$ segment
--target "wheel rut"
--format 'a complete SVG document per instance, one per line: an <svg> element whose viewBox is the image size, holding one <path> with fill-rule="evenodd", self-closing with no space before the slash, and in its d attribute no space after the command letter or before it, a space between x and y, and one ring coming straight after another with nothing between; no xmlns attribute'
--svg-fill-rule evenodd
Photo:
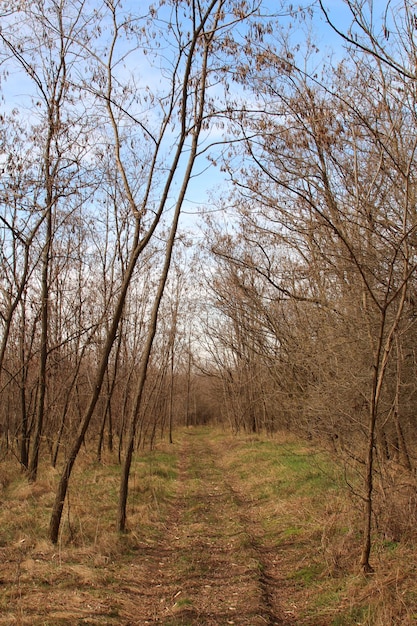
<svg viewBox="0 0 417 626"><path fill-rule="evenodd" d="M136 616L132 606L131 610L132 618L126 625L147 624L162 624L166 626L221 626L229 624L239 626L288 626L295 623L287 616L283 615L278 602L279 594L275 588L277 581L271 574L269 563L272 554L265 548L253 514L250 499L239 486L237 478L222 464L222 451L199 434L190 431L182 439L179 466L178 489L159 542L140 551L141 566L137 569Z"/></svg>

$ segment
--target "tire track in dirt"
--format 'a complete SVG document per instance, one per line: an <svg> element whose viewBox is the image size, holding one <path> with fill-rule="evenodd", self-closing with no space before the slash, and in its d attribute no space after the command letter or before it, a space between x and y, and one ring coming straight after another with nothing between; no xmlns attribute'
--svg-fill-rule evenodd
<svg viewBox="0 0 417 626"><path fill-rule="evenodd" d="M274 603L273 582L268 573L268 565L264 560L271 555L264 553L250 511L251 503L236 485L236 480L221 463L221 452L200 433L189 431L181 442L178 488L160 543L140 549L141 567L136 570L138 576L134 586L141 591L135 593L136 610L131 606L132 619L125 625L148 624L170 626L224 626L228 624L239 626L288 626L293 622L283 618L279 607Z"/></svg>
<svg viewBox="0 0 417 626"><path fill-rule="evenodd" d="M276 545L270 544L265 536L265 532L257 516L257 512L246 486L235 474L228 472L222 463L221 454L219 460L225 476L225 481L235 500L241 525L246 529L252 548L259 562L260 571L259 578L259 584L262 591L263 602L268 612L270 625L293 626L297 623L295 612L289 608L288 585L285 574L283 570L279 552Z"/></svg>

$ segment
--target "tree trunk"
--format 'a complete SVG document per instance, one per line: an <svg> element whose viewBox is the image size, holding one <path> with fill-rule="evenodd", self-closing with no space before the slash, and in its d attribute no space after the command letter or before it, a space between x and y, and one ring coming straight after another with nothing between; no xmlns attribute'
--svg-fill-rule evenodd
<svg viewBox="0 0 417 626"><path fill-rule="evenodd" d="M49 535L52 542L57 543L64 504L66 495L73 466L84 439L92 416L99 398L105 375L107 369L108 359L115 340L128 290L129 284L136 265L137 260L144 244L143 240L139 245L136 238L136 245L123 281L116 309L113 316L112 322L104 345L99 367L97 371L92 395L88 406L81 421L77 436L73 444L62 473L58 487L51 515L49 530Z"/></svg>
<svg viewBox="0 0 417 626"><path fill-rule="evenodd" d="M29 466L28 478L31 482L36 481L38 468L40 446L43 428L45 405L47 378L48 341L49 303L49 263L52 238L52 191L49 189L47 198L48 206L46 240L44 246L42 257L42 282L41 305L41 342L39 372L38 389L39 387L35 428L32 455ZM49 155L46 159L49 170ZM51 186L51 180L47 183ZM52 135L52 128L50 132Z"/></svg>
<svg viewBox="0 0 417 626"><path fill-rule="evenodd" d="M365 460L364 493L363 540L360 562L360 566L363 572L367 574L374 571L369 561L370 557L372 542L371 540L372 532L373 496L373 474L374 452L375 438L376 412L375 393L371 403L369 419L367 449ZM376 367L375 369L375 380L377 376Z"/></svg>
<svg viewBox="0 0 417 626"><path fill-rule="evenodd" d="M169 175L171 180L178 167L179 157L182 153L187 138L192 137L189 155L180 190L175 207L172 223L166 247L164 264L153 304L147 338L142 358L130 428L127 454L123 469L119 494L118 523L118 530L124 533L126 524L126 509L128 493L128 485L137 421L143 394L149 360L156 331L161 300L163 296L168 277L182 206L191 176L196 157L200 134L204 118L208 59L210 47L215 34L222 10L222 2L217 3L217 0L211 0L199 25L195 27L192 38L182 81L182 100L180 113L181 121L181 136ZM202 64L200 70L199 84L195 87L194 120L193 131L188 131L187 126L187 107L189 96L189 81L193 64L195 50L201 41L200 37L211 14L217 4L218 5L210 31L205 33L204 48L201 52L202 58Z"/></svg>

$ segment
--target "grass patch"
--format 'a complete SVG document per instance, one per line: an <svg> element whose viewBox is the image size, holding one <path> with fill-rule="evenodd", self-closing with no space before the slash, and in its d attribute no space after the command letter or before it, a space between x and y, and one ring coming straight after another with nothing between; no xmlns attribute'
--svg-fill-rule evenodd
<svg viewBox="0 0 417 626"><path fill-rule="evenodd" d="M317 564L318 563L303 567L290 574L290 578L303 584L308 585L317 582L319 578L323 571L323 565Z"/></svg>
<svg viewBox="0 0 417 626"><path fill-rule="evenodd" d="M197 588L187 588L187 580L206 580L215 570L208 558L212 553L222 560L221 575L236 571L241 580L266 581L275 562L275 582L283 612L293 616L299 626L401 626L417 624L415 544L375 536L372 560L377 573L367 577L357 574L361 538L361 515L346 487L340 463L305 442L278 434L274 437L232 436L219 430L193 428L175 432L176 445L161 444L151 452L135 455L129 487L128 533L121 536L115 531L120 469L114 458L104 453L102 465L96 463L85 449L75 463L58 546L51 546L46 536L59 473L42 463L37 483L29 486L23 474L16 473L16 461L9 457L2 461L0 480L0 626L16 623L37 626L48 624L106 624L135 623L139 605L153 584L153 593L166 597L158 588L158 578L165 562L159 563L158 556L173 522L184 528L171 542L177 553L172 580L180 581L184 596L164 600L172 614L166 614L161 624L199 624ZM183 447L188 453L185 466L180 462L177 451ZM150 563L154 576L151 580L144 576L144 563ZM189 547L194 540L194 553Z"/></svg>
<svg viewBox="0 0 417 626"><path fill-rule="evenodd" d="M371 607L367 606L363 606L361 607L355 607L351 609L344 615L336 616L332 622L332 626L352 626L356 624L373 624L372 617Z"/></svg>
<svg viewBox="0 0 417 626"><path fill-rule="evenodd" d="M48 624L105 624L109 626L120 624L123 607L121 603L121 588L128 589L123 594L136 593L136 562L140 546L155 542L163 533L167 511L176 489L177 469L177 458L174 450L164 443L158 450L136 454L132 465L128 504L128 524L131 532L121 536L115 531L121 467L111 455L103 453L103 462L99 465L86 448L81 452L74 467L63 514L59 542L55 547L47 540L49 520L60 472L41 462L36 483L29 484L24 474L15 472L15 460L8 457L2 461L0 493L0 584L2 589L0 604L0 625L18 624L36 626Z"/></svg>
<svg viewBox="0 0 417 626"><path fill-rule="evenodd" d="M413 546L374 537L372 558L377 572L371 577L357 575L361 544L361 510L356 506L345 480L342 464L326 453L305 442L279 435L268 438L241 436L224 445L224 466L233 472L242 489L249 494L264 534L262 541L275 554L283 579L279 596L288 598L288 614L292 611L291 606L297 606L297 624L309 626L323 625L376 626L417 624L417 598L412 592L416 570Z"/></svg>

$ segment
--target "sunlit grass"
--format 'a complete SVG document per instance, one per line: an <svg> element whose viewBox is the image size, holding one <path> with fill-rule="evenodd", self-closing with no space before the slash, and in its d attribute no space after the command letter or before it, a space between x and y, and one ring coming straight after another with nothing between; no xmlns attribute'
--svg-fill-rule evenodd
<svg viewBox="0 0 417 626"><path fill-rule="evenodd" d="M417 598L408 595L416 570L413 547L386 540L380 540L375 535L373 557L377 572L370 578L359 574L359 560L361 544L361 510L346 481L343 464L315 446L278 433L276 437L265 438L242 435L224 445L223 465L233 472L250 497L264 532L264 541L275 548L288 584L293 586L292 593L294 603L300 602L304 607L299 613L300 624L312 626L319 624L352 626L359 623L363 626L380 626L416 623Z"/></svg>
<svg viewBox="0 0 417 626"><path fill-rule="evenodd" d="M21 624L80 623L87 600L77 596L81 589L98 615L96 623L117 624L121 621L120 587L134 590L140 570L140 554L145 546L157 546L164 536L167 517L180 492L185 509L180 513L189 533L202 538L209 526L211 543L233 542L235 562L261 574L265 564L254 552L265 549L276 557L282 576L282 592L297 608L300 625L350 626L359 623L363 626L411 625L417 623L417 596L414 586L417 570L414 543L375 536L372 558L377 573L368 578L357 572L361 541L361 513L344 479L343 466L329 455L309 444L281 434L271 437L240 435L235 437L220 430L194 428L176 431L174 446L162 442L152 451L141 451L135 455L130 478L128 508L128 534L121 535L115 530L121 469L115 457L107 453L99 465L85 449L77 460L71 482L58 545L52 547L47 538L49 518L60 473L42 462L37 483L29 485L23 473L17 472L15 459L7 458L2 462L0 480L0 547L2 592L0 602L0 624L12 624L15 616L22 615ZM204 575L204 560L187 552L178 557L178 576ZM223 524L218 523L215 508L206 509L201 494L205 493L220 504L228 489L230 512ZM250 534L241 510L241 502L245 502L258 529L254 536ZM180 466L179 451L184 444L189 451L185 479ZM51 603L57 607L53 619L46 614ZM64 598L70 597L73 604L68 616ZM178 624L193 616L177 615ZM185 602L178 610L191 608Z"/></svg>
<svg viewBox="0 0 417 626"><path fill-rule="evenodd" d="M94 624L120 624L120 580L129 581L135 571L132 567L132 558L136 558L139 543L157 540L163 532L166 512L176 488L177 458L173 449L164 443L157 451L141 451L135 455L131 473L128 506L128 522L131 532L122 536L115 530L119 492L121 468L113 454L103 453L103 462L99 464L86 449L81 452L73 471L64 510L58 544L54 546L48 540L49 520L60 472L42 461L39 468L38 479L34 484L29 484L23 472L16 472L16 463L12 457L4 459L1 466L0 513L0 559L2 592L0 603L0 625L17 623L31 625L88 623L85 615L94 614Z"/></svg>

